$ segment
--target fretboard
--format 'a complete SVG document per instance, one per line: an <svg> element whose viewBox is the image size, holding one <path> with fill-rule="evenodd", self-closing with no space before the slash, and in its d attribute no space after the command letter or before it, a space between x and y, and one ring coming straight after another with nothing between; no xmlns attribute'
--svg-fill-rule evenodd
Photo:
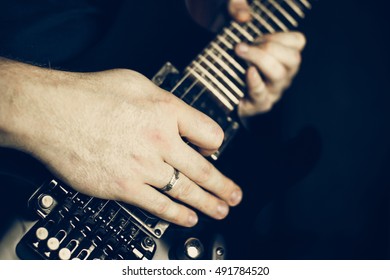
<svg viewBox="0 0 390 280"><path fill-rule="evenodd" d="M265 34L279 32L285 32L297 28L300 19L304 18L305 12L312 7L308 0L253 0L251 3L251 21L244 23L239 23L232 21L217 34L214 40L207 45L204 49L186 68L182 77L171 91L189 104L207 113L209 112L201 109L208 106L204 104L211 97L227 115L235 110L240 101L246 94L245 75L247 66L245 62L239 59L234 52L235 45L242 42L253 44Z"/></svg>

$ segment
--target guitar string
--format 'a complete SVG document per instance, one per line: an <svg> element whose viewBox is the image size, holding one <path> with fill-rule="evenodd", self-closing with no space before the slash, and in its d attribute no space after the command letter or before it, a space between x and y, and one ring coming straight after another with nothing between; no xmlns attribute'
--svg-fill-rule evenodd
<svg viewBox="0 0 390 280"><path fill-rule="evenodd" d="M187 74L183 77L181 81L178 82L178 83L172 91L173 92L183 83L184 83L186 79L190 76L190 74L188 71ZM182 94L181 97L183 99L189 91L188 90ZM218 38L219 36L223 37L228 34L224 34L220 35L220 34L215 37ZM194 84L190 86L192 87L191 88L198 82L195 78ZM209 48L209 46L205 48L205 50ZM201 93L202 94L204 90L202 90ZM206 53L206 57L208 56ZM191 103L191 104L192 105L194 102ZM204 53L204 52L205 51L201 52ZM251 6L253 6L252 4Z"/></svg>
<svg viewBox="0 0 390 280"><path fill-rule="evenodd" d="M242 36L246 36L240 32L241 31L237 29L240 27L243 28L245 33L245 31L250 34L247 35L249 35L256 36L257 35L252 33L256 31L251 30L250 25L254 23L251 21L246 24L242 25L241 26L237 24L236 30L241 33L235 34L240 37ZM272 13L273 17L278 19L279 22L282 22L274 15L274 11L278 10L280 12L275 5L272 4L270 0L264 5L267 5L272 6L267 10ZM264 12L265 11L260 11L264 18L269 20L270 18L269 14ZM281 5L286 2L283 0L281 1L276 1L276 5ZM273 19L272 21L276 24L278 23ZM261 26L257 26L257 28L261 30ZM231 28L234 27L234 21L231 27ZM210 71L210 67L206 67L208 71L209 69ZM204 55L205 50L204 52L199 55ZM254 6L258 6L257 4L253 4ZM205 57L209 56L207 53ZM204 91L202 89L201 95ZM241 37L239 39L242 41ZM196 102L197 98L195 98ZM227 35L226 32L225 35ZM263 16L266 15L265 17ZM208 49L207 47L206 50Z"/></svg>
<svg viewBox="0 0 390 280"><path fill-rule="evenodd" d="M187 74L183 77L181 81L179 81L177 85L172 89L172 93L173 92L187 79L190 74L188 71ZM189 91L188 90L182 94L180 98L182 98L182 99L187 95ZM223 36L227 35L226 33L221 35L219 34L215 37L218 38L220 36L225 37ZM196 79L193 85L191 85L191 89L197 82ZM209 46L205 48L206 49L210 48L209 47ZM208 56L206 53L206 57ZM204 52L205 51L201 52L204 53ZM252 4L251 6L253 6Z"/></svg>
<svg viewBox="0 0 390 280"><path fill-rule="evenodd" d="M255 29L254 28L252 20L250 23L249 21L246 25L238 26L235 28L239 33L240 31L237 27L241 27L251 35L255 36L257 35L253 33L258 33L262 31L255 32L257 31L251 29ZM207 51L211 51L210 50L209 46L208 49L207 47L203 53L199 54L207 57L210 55L208 53L204 53ZM276 10L280 11L275 7L275 5L271 5L271 8L268 10L272 10L272 12L276 11ZM271 18L267 15L262 11L261 11L263 15L263 18L268 19L270 19ZM277 1L277 3L275 4L283 5L281 4L286 4L285 1L281 0L283 1ZM262 30L260 29L264 26L259 26L256 24L258 29ZM243 36L246 37L240 33L236 34L239 36ZM268 6L269 5L273 3L267 2ZM206 67L208 71L209 69L210 71L210 67ZM198 99L196 98L193 100L195 101ZM199 94L201 94L205 91L203 91ZM197 81L194 82L197 83ZM185 94L187 93L186 91ZM252 28L251 26L252 24Z"/></svg>
<svg viewBox="0 0 390 280"><path fill-rule="evenodd" d="M255 23L254 20L249 21L251 22L240 25L243 29L253 36L256 36L251 29L249 25L251 24L255 24L257 28L261 31L262 26ZM171 91L172 92L176 91L189 77L192 73L188 72L183 77ZM180 97L182 100L186 96L195 85L199 83L199 79L195 77L193 83ZM203 88L197 95L189 105L193 105L207 89L207 87L203 87ZM260 13L265 21L266 21L270 24L272 22L270 16L265 13L264 11L260 11ZM277 10L275 6L269 1L263 4L268 6L270 11L273 13ZM238 29L234 27L232 23L228 28L232 29L232 30L236 29L238 33L234 34L239 37L242 42L241 36L243 36ZM203 55L208 58L209 56L205 51L210 48L209 46L199 55ZM223 34L218 36L227 39L228 34L224 31ZM283 4L287 0L276 1L279 4ZM251 7L254 13L257 9L254 8L255 4L252 4ZM207 70L210 70L210 67L206 67ZM215 51L215 49L211 49Z"/></svg>
<svg viewBox="0 0 390 280"><path fill-rule="evenodd" d="M178 89L182 83L184 83L186 79L190 76L190 74L188 71L187 74L184 76L182 78L175 86L171 91L172 92L176 91L176 89ZM219 33L213 41L214 42L216 41L218 37L221 37L225 39L227 38L223 37L227 34L221 34ZM188 92L186 92L179 98L183 99ZM252 3L251 7L254 6ZM282 0L280 1L284 1L286 0ZM206 49L209 47L204 48ZM228 28L230 28L229 26ZM216 44L218 44L217 42ZM267 2L268 4L268 1ZM203 54L203 51L202 52ZM196 84L196 81L195 82Z"/></svg>

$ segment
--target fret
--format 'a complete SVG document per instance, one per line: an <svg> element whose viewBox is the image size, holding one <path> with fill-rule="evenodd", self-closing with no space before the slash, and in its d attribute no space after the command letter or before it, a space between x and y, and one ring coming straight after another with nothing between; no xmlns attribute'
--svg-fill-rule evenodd
<svg viewBox="0 0 390 280"><path fill-rule="evenodd" d="M270 33L274 33L275 31L275 29L266 21L255 12L253 11L251 11L251 15L260 23L260 25L267 29L268 32Z"/></svg>
<svg viewBox="0 0 390 280"><path fill-rule="evenodd" d="M199 63L197 61L193 61L193 65L199 70L203 73L204 77L207 77L214 85L218 87L221 92L225 94L225 96L229 98L234 104L238 105L239 101L237 97L233 95L231 91L228 89L216 78L206 69Z"/></svg>
<svg viewBox="0 0 390 280"><path fill-rule="evenodd" d="M231 64L240 72L243 74L246 72L244 68L232 57L224 50L217 44L215 42L211 42L212 48L213 46L218 53L219 53Z"/></svg>
<svg viewBox="0 0 390 280"><path fill-rule="evenodd" d="M302 11L300 5L298 4L293 0L285 0L284 2L296 13L299 17L304 18L305 16L304 12Z"/></svg>
<svg viewBox="0 0 390 280"><path fill-rule="evenodd" d="M188 78L189 74L185 75L176 83L176 85L169 91L172 93L173 93L182 85L184 81Z"/></svg>
<svg viewBox="0 0 390 280"><path fill-rule="evenodd" d="M196 103L202 96L206 90L206 88L204 88L197 94L196 94L195 98L193 100L190 104L192 106L197 107L196 104Z"/></svg>
<svg viewBox="0 0 390 280"><path fill-rule="evenodd" d="M225 38L220 35L219 36L218 34L217 39L224 44L227 48L232 49L234 48L232 44L225 39Z"/></svg>
<svg viewBox="0 0 390 280"><path fill-rule="evenodd" d="M281 14L290 22L292 26L296 27L298 26L298 22L281 6L275 1L273 0L268 0L268 2L272 4L279 12Z"/></svg>
<svg viewBox="0 0 390 280"><path fill-rule="evenodd" d="M236 43L240 43L242 40L235 34L229 29L228 28L224 28L224 33L234 40Z"/></svg>
<svg viewBox="0 0 390 280"><path fill-rule="evenodd" d="M253 42L254 40L254 38L247 30L237 23L233 21L232 22L232 27L233 27L243 35L249 42Z"/></svg>
<svg viewBox="0 0 390 280"><path fill-rule="evenodd" d="M221 71L212 63L202 55L198 55L202 62L203 62L211 69L215 72L215 74L219 76L225 83L226 84L241 98L245 96L245 94Z"/></svg>
<svg viewBox="0 0 390 280"><path fill-rule="evenodd" d="M306 0L300 0L300 1L307 9L311 9L311 4Z"/></svg>
<svg viewBox="0 0 390 280"><path fill-rule="evenodd" d="M288 31L288 28L270 11L267 7L263 5L259 2L258 1L254 1L254 4L270 18L278 25L281 30L286 31L284 32Z"/></svg>
<svg viewBox="0 0 390 280"><path fill-rule="evenodd" d="M262 36L263 34L251 21L247 23L247 26L257 34L258 36Z"/></svg>
<svg viewBox="0 0 390 280"><path fill-rule="evenodd" d="M214 87L205 79L191 67L187 67L186 70L191 74L207 88L210 92L214 94L214 95L229 111L233 111L234 109L233 105Z"/></svg>
<svg viewBox="0 0 390 280"><path fill-rule="evenodd" d="M235 71L228 66L221 58L216 55L215 55L213 51L209 49L205 49L205 53L209 56L223 68L229 75L237 81L240 86L245 87L245 83L244 82Z"/></svg>
<svg viewBox="0 0 390 280"><path fill-rule="evenodd" d="M180 100L181 99L185 101L189 103L187 104L191 104L193 101L193 99L189 100L189 98L193 98L190 96L188 99L189 94L197 84L197 82L192 82L190 86L186 88L185 92L180 96ZM186 75L187 77L189 76L187 75Z"/></svg>

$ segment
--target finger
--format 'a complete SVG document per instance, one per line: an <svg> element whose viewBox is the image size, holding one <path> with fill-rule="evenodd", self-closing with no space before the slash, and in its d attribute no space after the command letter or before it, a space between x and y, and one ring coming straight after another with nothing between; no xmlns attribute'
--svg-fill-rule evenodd
<svg viewBox="0 0 390 280"><path fill-rule="evenodd" d="M185 137L189 141L200 148L211 153L215 152L221 145L223 141L224 137L224 133L222 129L216 122L206 115L181 101L184 106L181 106L182 109L179 114L178 119L178 127L180 136Z"/></svg>
<svg viewBox="0 0 390 280"><path fill-rule="evenodd" d="M265 51L256 46L249 46L243 43L241 43L236 46L236 51L237 55L254 65L258 68L268 81L275 84L282 81L286 78L287 74L287 70L282 63L277 60L276 58Z"/></svg>
<svg viewBox="0 0 390 280"><path fill-rule="evenodd" d="M231 206L235 206L241 201L242 195L242 191L235 183L220 172L206 159L200 154L183 142L175 144L176 149L173 153L167 154L164 158L165 162L179 170L192 181L203 188L212 193L226 202Z"/></svg>
<svg viewBox="0 0 390 280"><path fill-rule="evenodd" d="M204 156L207 157L212 155L219 150L217 149L218 150L214 149L208 149L200 148L202 149L198 149L198 152Z"/></svg>
<svg viewBox="0 0 390 280"><path fill-rule="evenodd" d="M271 98L269 94L267 94L261 102L254 102L248 99L244 99L240 102L238 110L240 116L245 117L249 117L260 113L264 113L269 111L271 110L274 103Z"/></svg>
<svg viewBox="0 0 390 280"><path fill-rule="evenodd" d="M134 187L132 182L118 188L121 190L118 196L120 201L130 204L145 210L158 217L172 223L186 227L192 227L198 222L198 218L195 212L187 207L175 202L168 198L168 197L152 187L145 184L144 186Z"/></svg>
<svg viewBox="0 0 390 280"><path fill-rule="evenodd" d="M251 17L249 3L245 0L230 0L228 6L228 10L233 19L239 22L244 22L249 21Z"/></svg>
<svg viewBox="0 0 390 280"><path fill-rule="evenodd" d="M265 41L273 42L281 44L287 47L293 48L299 51L303 50L306 44L306 38L303 33L297 32L279 32L277 33L269 34L265 35L262 39Z"/></svg>
<svg viewBox="0 0 390 280"><path fill-rule="evenodd" d="M252 101L257 103L262 101L265 97L267 93L266 87L265 84L257 70L254 66L251 66L247 71L247 85L249 97Z"/></svg>
<svg viewBox="0 0 390 280"><path fill-rule="evenodd" d="M274 57L277 60L281 63L282 63L284 67L288 69L291 75L292 74L296 73L301 62L301 52L296 49L282 45L282 44L270 41L267 41L258 47Z"/></svg>
<svg viewBox="0 0 390 280"><path fill-rule="evenodd" d="M222 200L211 194L200 187L188 178L183 173L179 173L177 181L170 191L164 193L202 212L207 215L216 219L222 219L226 217L229 211L228 205ZM161 168L156 172L151 184L161 190L172 178L174 171L173 167L165 163L159 167Z"/></svg>

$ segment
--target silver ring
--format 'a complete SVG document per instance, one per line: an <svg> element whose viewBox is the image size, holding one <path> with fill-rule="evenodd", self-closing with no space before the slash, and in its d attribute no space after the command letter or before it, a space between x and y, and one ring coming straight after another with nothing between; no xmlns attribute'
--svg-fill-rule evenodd
<svg viewBox="0 0 390 280"><path fill-rule="evenodd" d="M167 192L169 191L174 187L177 182L178 181L180 172L175 168L174 167L174 172L168 184L164 186L164 187L159 190L163 192Z"/></svg>

